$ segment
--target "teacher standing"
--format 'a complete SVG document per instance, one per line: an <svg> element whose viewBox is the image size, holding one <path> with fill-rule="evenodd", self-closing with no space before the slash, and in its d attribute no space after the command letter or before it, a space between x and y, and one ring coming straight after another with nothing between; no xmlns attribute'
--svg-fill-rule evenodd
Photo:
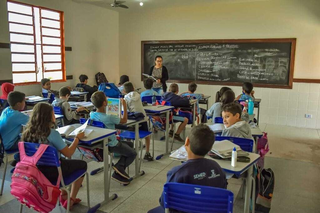
<svg viewBox="0 0 320 213"><path fill-rule="evenodd" d="M162 93L167 91L166 81L169 79L168 72L167 68L164 66L162 66L163 61L162 56L156 56L155 59L155 65L150 68L150 70L149 75L150 75L157 79L154 83L153 86L153 90L157 92L160 95L162 95Z"/></svg>

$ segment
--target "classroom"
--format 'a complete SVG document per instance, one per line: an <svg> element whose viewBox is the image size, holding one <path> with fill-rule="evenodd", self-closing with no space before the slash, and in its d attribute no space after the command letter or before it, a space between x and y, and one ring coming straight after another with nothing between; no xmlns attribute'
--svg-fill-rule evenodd
<svg viewBox="0 0 320 213"><path fill-rule="evenodd" d="M194 44L200 49L216 48L223 39L230 48L250 42L268 42L273 39L293 42L287 59L291 61L286 66L288 82L275 85L253 82L255 106L253 114L254 119L249 118L260 131L257 135L251 127L254 148L266 131L269 149L263 159L265 169L271 168L274 174L271 204L271 209L253 211L253 206L259 203L250 201L250 196L256 196L254 181L250 182L249 173L256 182L257 162L250 161L250 166L238 177L229 177L230 169L230 161L216 160L227 176L226 191L232 192L232 212L319 212L320 183L317 179L320 171L320 0L138 0L127 0L123 3L111 0L0 0L0 86L6 83L15 84L14 91L22 92L31 99L26 101L27 114L36 111L39 104L30 103L42 95L41 78L51 78L51 90L56 91L55 96L61 99L62 87L66 97L77 98L69 106L72 112L82 117L94 119L92 114L100 112L107 114L105 106L94 100L100 96L90 93L85 93L82 104L77 100L79 91L68 91L78 87L80 75L87 75L86 84L91 86L98 85L95 76L99 72L104 74L108 82L138 95L146 90L142 73L149 74L150 67L160 59L163 65L161 79L166 66L168 80L152 84L153 90L157 84L161 90L177 90L179 95L190 90L189 83L196 82L196 93L207 97L205 105L198 101L190 101L190 114L195 115L198 108L210 109L216 102L216 94L223 87L228 87L234 92L235 98L243 93L242 80L236 82L201 80L199 72L199 62L191 63L190 55L181 54L187 65L180 60L175 60L175 53L181 51L190 51ZM139 128L145 120L130 123L120 112L118 124L128 125L131 133L123 129L123 136L134 142L135 147L130 149L132 156L127 170L122 172L113 163L121 162L122 156L115 153L112 160L107 154L113 153L112 149L102 149L103 145L107 145L119 132L110 127L104 128L92 127L91 137L103 154L108 156L100 162L84 158L76 145L85 139L76 137L66 152L59 151L70 160L86 161L88 175L79 175L81 182L77 196L82 201L77 205L72 206L71 212L82 212L143 213L159 206L159 199L172 169L181 165L183 160L174 160L169 154L177 152L180 156L180 151L195 132L215 122L214 118L208 120L206 125L199 117L183 127L184 120L177 120L174 133L182 133L171 137L162 137L169 136L169 114L175 106L143 106L142 114L147 114L151 124L147 125L150 135L142 135ZM7 6L11 3L36 8L31 10L37 15L29 15L22 23L31 28L34 22L30 17L43 16L45 20L37 33L44 34L54 32L54 28L49 25L57 19L52 14L58 12L63 19L57 27L62 33L59 38L61 50L54 52L54 48L46 48L45 43L56 36L45 36L39 45L36 36L26 43L37 46L33 49L19 54L38 53L37 58L17 64L15 56L19 51L18 38L13 36L14 26L20 24L12 17L9 21L9 13L17 16L22 15ZM10 165L14 157L10 153L7 169L2 162L0 169L0 184L4 185L0 198L0 212L20 212L20 202L12 195L11 186L14 167ZM155 113L167 117L162 124L165 128L153 132ZM121 184L110 177L113 173L129 175L130 184ZM70 126L65 115L60 116L54 111L57 127ZM53 207L52 213L66 212L67 201ZM117 111L126 105L131 113L127 94L124 99L126 103L107 108ZM153 160L143 160L150 143L150 154ZM180 50L171 54L170 45L177 45ZM47 60L50 61L35 69L29 67ZM200 212L215 212L202 210L199 206L189 208L189 212L196 208ZM124 75L128 76L133 86L121 83L127 81ZM23 205L23 212L37 212ZM204 56L199 56L203 63L211 64ZM88 211L87 193L90 195L90 207L92 211ZM162 48L160 52L152 52L151 48ZM24 35L26 28L15 29ZM251 150L249 155L260 156L259 163L262 157ZM88 113L77 113L84 110L80 106L84 106ZM201 172L193 176L201 180ZM46 50L52 55L46 59ZM270 51L280 46L268 47ZM197 67L195 73L189 67ZM139 144L139 135L142 140L144 144ZM220 135L216 134L215 145ZM56 55L62 59L56 62ZM31 131L27 124L25 131ZM94 175L90 174L93 170L98 172ZM73 204L79 200L71 199ZM217 176L214 172L207 175ZM15 43L18 50L13 50ZM193 80L189 75L196 75ZM108 98L108 105L113 100ZM98 112L91 112L93 107ZM1 99L4 93L0 91ZM158 69L152 68L153 73Z"/></svg>

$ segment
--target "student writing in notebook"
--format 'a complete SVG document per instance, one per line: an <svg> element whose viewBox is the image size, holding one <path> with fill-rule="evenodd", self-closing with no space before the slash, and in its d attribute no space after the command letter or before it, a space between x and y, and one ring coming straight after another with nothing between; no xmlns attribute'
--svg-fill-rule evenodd
<svg viewBox="0 0 320 213"><path fill-rule="evenodd" d="M112 179L122 184L129 184L132 179L125 171L125 170L134 160L137 154L133 148L133 143L124 141L118 141L115 135L109 137L110 140L108 144L109 151L112 153L117 153L121 155L119 161L113 166L114 172L112 175ZM107 129L115 129L115 124L123 124L127 123L127 107L125 99L121 99L124 113L121 118L119 116L108 114L106 114L106 108L108 103L105 95L102 91L98 91L92 94L91 100L94 105L98 111L89 113L92 120L103 122Z"/></svg>
<svg viewBox="0 0 320 213"><path fill-rule="evenodd" d="M185 141L185 147L188 156L188 160L182 164L171 169L167 174L167 182L171 182L191 184L223 188L227 187L226 177L224 172L217 162L213 160L204 158L205 156L211 149L213 145L215 140L215 135L206 124L201 124L192 128L190 133ZM164 201L164 197L163 193L160 202L161 206L156 208L159 212L163 212ZM176 210L170 209L170 212L177 212Z"/></svg>

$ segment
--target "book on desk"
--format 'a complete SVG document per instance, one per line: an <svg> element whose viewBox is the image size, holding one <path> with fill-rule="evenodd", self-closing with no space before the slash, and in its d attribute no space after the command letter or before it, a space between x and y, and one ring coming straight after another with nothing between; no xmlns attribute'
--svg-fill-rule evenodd
<svg viewBox="0 0 320 213"><path fill-rule="evenodd" d="M58 129L58 131L62 137L71 138L73 138L77 136L80 132L84 132L86 138L87 137L94 131L91 129L87 129L88 119L84 124L77 128L75 126L71 125L61 128Z"/></svg>

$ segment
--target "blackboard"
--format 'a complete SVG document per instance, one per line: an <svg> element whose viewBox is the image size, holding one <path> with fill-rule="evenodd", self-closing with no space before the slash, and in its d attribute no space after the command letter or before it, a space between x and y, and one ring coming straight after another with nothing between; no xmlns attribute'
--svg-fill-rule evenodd
<svg viewBox="0 0 320 213"><path fill-rule="evenodd" d="M244 82L252 82L255 86L262 87L285 88L292 88L296 39L247 39L225 40L196 40L162 41L141 41L142 53L141 57L142 61L142 73L149 73L150 67L154 65L154 57L160 54L163 58L163 64L168 69L169 75L169 82L182 82L187 83L193 81L200 84L240 85Z"/></svg>

